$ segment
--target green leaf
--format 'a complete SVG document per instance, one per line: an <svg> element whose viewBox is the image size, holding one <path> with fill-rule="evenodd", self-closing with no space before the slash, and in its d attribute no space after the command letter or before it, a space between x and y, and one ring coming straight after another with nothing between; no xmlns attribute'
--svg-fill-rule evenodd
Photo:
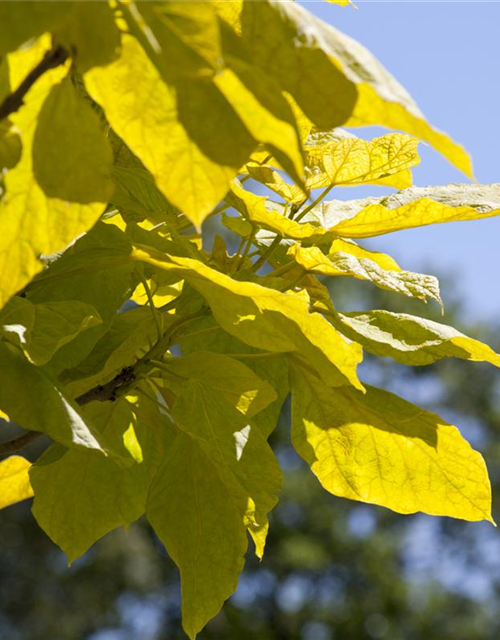
<svg viewBox="0 0 500 640"><path fill-rule="evenodd" d="M22 135L23 148L21 160L5 177L6 192L0 204L0 309L11 296L25 286L43 268L39 258L40 254L50 254L63 249L81 233L91 228L105 209L106 202L102 201L89 204L73 204L61 199L47 197L37 183L32 171L32 143L38 116L46 97L67 72L66 67L58 67L47 72L36 82L24 98L25 105L17 112L11 115L11 119ZM16 87L19 82L44 54L46 40L30 48L8 56L12 87ZM60 179L67 175L66 166ZM73 147L72 152L79 154Z"/></svg>
<svg viewBox="0 0 500 640"><path fill-rule="evenodd" d="M477 185L473 184L450 184L442 187L419 187L411 188L383 198L371 198L344 202L335 200L321 204L306 215L303 219L311 222L315 221L339 236L350 238L361 238L372 237L401 230L439 223L480 219L500 215L500 184Z"/></svg>
<svg viewBox="0 0 500 640"><path fill-rule="evenodd" d="M247 545L245 528L257 533L267 525L267 514L277 502L276 493L281 487L281 476L276 459L259 430L248 425L244 416L219 395L215 395L204 383L192 381L185 388L174 405L173 417L181 432L169 453L151 488L146 515L180 570L183 601L183 627L191 638L219 611L225 599L235 590Z"/></svg>
<svg viewBox="0 0 500 640"><path fill-rule="evenodd" d="M171 203L182 210L197 227L224 196L232 179L247 159L255 143L218 89L210 81L198 81L187 78L179 85L167 85L136 40L130 37L123 37L121 58L106 67L94 68L85 74L85 84L90 94L103 108L112 127L144 164L154 177L158 187Z"/></svg>
<svg viewBox="0 0 500 640"><path fill-rule="evenodd" d="M363 388L356 375L356 367L362 357L361 348L354 343L348 344L321 315L309 312L308 302L295 294L281 292L250 282L237 282L226 275L218 272L196 260L172 256L166 256L152 249L136 248L132 254L133 259L182 274L191 285L207 300L218 323L229 333L251 346L266 351L287 353L289 358L303 362L305 366L318 372L325 383L334 386L348 384Z"/></svg>
<svg viewBox="0 0 500 640"><path fill-rule="evenodd" d="M69 344L62 347L50 362L50 370L56 374L77 364L87 356L101 336L107 331L118 310L130 297L136 285L133 275L134 267L128 256L131 250L130 242L125 234L114 226L99 223L91 231L81 238L59 258L52 262L48 268L29 286L28 299L35 303L45 303L62 302L75 299L94 308L102 320L101 324L90 327L81 333Z"/></svg>
<svg viewBox="0 0 500 640"><path fill-rule="evenodd" d="M98 118L88 103L80 97L70 80L66 79L52 88L43 105L38 117L38 122L33 143L33 168L35 177L38 183L48 197L83 203L108 202L113 192L113 184L111 180L112 150L103 132Z"/></svg>
<svg viewBox="0 0 500 640"><path fill-rule="evenodd" d="M58 27L65 22L68 16L72 12L75 3L67 1L63 2L45 1L0 3L0 24L2 24L2 37L0 43L0 58L7 53L14 51L21 45L31 39Z"/></svg>
<svg viewBox="0 0 500 640"><path fill-rule="evenodd" d="M369 386L365 395L351 388L326 388L317 378L297 369L292 378L292 440L297 451L307 462L326 490L338 496L380 505L404 514L420 511L433 515L444 515L472 521L487 520L491 521L491 490L484 460L462 437L457 429L440 418L388 392Z"/></svg>
<svg viewBox="0 0 500 640"><path fill-rule="evenodd" d="M75 300L70 301L34 304L25 299L15 297L11 299L4 309L0 311L0 330L8 340L21 347L28 359L35 364L42 365L48 362L57 350L74 339L81 331L101 323L101 318L95 309L89 305Z"/></svg>
<svg viewBox="0 0 500 640"><path fill-rule="evenodd" d="M147 518L181 572L183 628L192 640L206 623L219 612L225 600L235 591L239 574L243 568L244 558L248 543L240 509L234 504L228 489L222 481L215 465L203 454L196 441L181 432L167 454L151 488L147 509Z"/></svg>
<svg viewBox="0 0 500 640"><path fill-rule="evenodd" d="M14 455L5 459L0 462L0 509L1 509L33 496L33 491L29 479L28 471L31 466L31 462L20 456Z"/></svg>
<svg viewBox="0 0 500 640"><path fill-rule="evenodd" d="M380 288L398 293L425 301L432 299L442 306L442 301L440 296L438 280L433 276L399 270L388 270L381 268L377 262L366 257L358 257L343 251L334 251L325 256L318 247L309 247L305 248L295 244L288 250L288 254L302 267L309 272L329 276L349 276L357 279L369 281Z"/></svg>
<svg viewBox="0 0 500 640"><path fill-rule="evenodd" d="M122 399L114 403L94 403L86 408L107 440L122 442L132 436L139 446L140 459L131 467L120 467L114 460L90 451L76 450L66 450L59 445L52 445L30 469L30 478L35 495L33 513L39 525L66 554L70 563L82 555L94 542L118 526L128 526L144 513L149 486L164 451L161 433L165 427L170 428L167 418L148 409L146 414L139 406L134 408Z"/></svg>
<svg viewBox="0 0 500 640"><path fill-rule="evenodd" d="M283 404L289 392L288 371L288 365L285 357L276 355L272 358L262 357L261 353L225 331L219 326L213 317L202 318L191 325L189 334L181 337L181 349L183 354L188 354L205 350L212 352L229 355L248 356L239 358L245 366L250 369L262 380L267 381L277 395L276 399L252 417L250 423L256 425L267 439L277 425ZM196 335L196 332L207 332Z"/></svg>
<svg viewBox="0 0 500 640"><path fill-rule="evenodd" d="M165 361L167 380L171 383L175 382L168 377L169 371L174 376L180 376L184 381L177 380L176 386L181 388L190 381L197 380L202 382L215 392L221 394L224 398L249 419L264 409L272 402L277 399L277 394L270 384L262 380L249 368L244 363L227 356L206 351L198 351L181 358L172 358Z"/></svg>
<svg viewBox="0 0 500 640"><path fill-rule="evenodd" d="M55 30L56 39L71 53L75 66L81 74L94 66L109 64L119 55L120 39L120 33L115 23L113 11L107 2L75 2L66 22L61 28Z"/></svg>
<svg viewBox="0 0 500 640"><path fill-rule="evenodd" d="M95 345L89 355L74 368L66 370L61 378L67 386L68 391L76 397L99 384L103 384L112 378L125 367L133 365L154 343L157 338L157 329L150 309L143 307L117 314L108 330ZM158 319L164 330L174 318L159 315Z"/></svg>
<svg viewBox="0 0 500 640"><path fill-rule="evenodd" d="M376 355L390 357L403 364L415 366L426 365L445 357L454 357L468 360L488 362L498 367L500 366L500 355L496 354L490 347L461 333L452 327L426 319L401 313L394 313L382 310L365 312L338 313L332 321L338 329L351 339L360 343L370 352Z"/></svg>
<svg viewBox="0 0 500 640"><path fill-rule="evenodd" d="M184 76L193 77L211 77L217 71L222 69L222 53L220 41L219 26L214 12L210 4L199 0L194 0L187 5L183 0L171 0L167 2L144 2L138 3L137 7L156 40L157 47L161 49L163 65L161 67L167 77L176 80ZM176 60L175 66L168 63L172 60Z"/></svg>
<svg viewBox="0 0 500 640"><path fill-rule="evenodd" d="M0 360L3 364L0 368L0 407L14 421L25 428L45 433L67 447L81 447L102 451L98 434L82 417L72 401L66 398L53 381L39 368L28 361L19 349L9 343L0 341Z"/></svg>

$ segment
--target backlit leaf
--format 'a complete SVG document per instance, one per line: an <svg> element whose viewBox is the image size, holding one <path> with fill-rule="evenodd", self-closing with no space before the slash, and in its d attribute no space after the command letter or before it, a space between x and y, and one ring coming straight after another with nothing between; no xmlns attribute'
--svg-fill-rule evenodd
<svg viewBox="0 0 500 640"><path fill-rule="evenodd" d="M474 339L464 335L452 327L423 318L401 313L394 313L382 310L365 312L337 313L338 321L334 325L350 338L360 343L369 351L377 355L391 357L402 364L416 366L429 364L445 357L453 357L476 361L484 361L500 367L500 355L496 354L490 347Z"/></svg>
<svg viewBox="0 0 500 640"><path fill-rule="evenodd" d="M304 371L296 371L293 377L292 416L292 437L295 448L310 465L325 489L338 496L380 505L405 514L420 511L433 515L445 515L472 521L491 520L491 488L483 459L462 437L457 429L440 418L388 392L368 386L365 396L352 388L326 388Z"/></svg>
<svg viewBox="0 0 500 640"><path fill-rule="evenodd" d="M14 455L5 459L0 462L0 509L1 509L31 497L34 495L31 487L28 473L31 463L21 456Z"/></svg>
<svg viewBox="0 0 500 640"><path fill-rule="evenodd" d="M5 177L6 192L0 204L0 308L15 293L25 286L43 267L38 258L41 254L50 254L63 249L81 233L90 229L104 211L106 205L104 201L87 204L72 203L56 198L47 197L37 183L32 171L32 143L39 113L48 94L67 72L64 66L47 72L36 82L26 96L24 106L11 116L12 123L21 131L23 147L21 160ZM9 67L13 78L12 87L17 85L20 69L24 77L27 60L31 66L36 64L32 49L9 55ZM39 59L43 56L44 46L37 46L35 52Z"/></svg>
<svg viewBox="0 0 500 640"><path fill-rule="evenodd" d="M305 248L295 244L288 251L295 261L306 270L312 273L330 276L348 276L369 281L380 288L423 300L432 299L442 305L438 280L432 276L400 270L395 271L381 268L377 262L367 257L359 257L343 251L333 251L326 256L318 247L309 247Z"/></svg>
<svg viewBox="0 0 500 640"><path fill-rule="evenodd" d="M107 66L92 69L85 74L85 84L92 97L102 106L111 125L152 174L160 191L175 205L184 211L194 224L199 225L225 194L232 179L247 159L255 143L215 86L209 82L186 79L178 86L168 85L134 38L123 37L121 58Z"/></svg>
<svg viewBox="0 0 500 640"><path fill-rule="evenodd" d="M401 230L439 223L479 219L500 215L500 184L479 185L471 184L450 184L442 187L416 187L382 198L369 198L365 200L332 201L321 204L303 218L308 221L315 220L331 231L343 237L354 238L372 237Z"/></svg>
<svg viewBox="0 0 500 640"><path fill-rule="evenodd" d="M325 383L334 386L350 383L359 388L363 388L356 377L356 367L363 355L358 345L346 342L320 314L310 313L307 301L291 293L284 293L250 282L238 282L195 260L173 256L167 257L151 249L147 250L135 248L132 255L133 259L151 264L158 267L184 274L186 279L208 302L216 319L225 330L249 345L266 351L285 352L292 358L303 362L305 366L317 371Z"/></svg>

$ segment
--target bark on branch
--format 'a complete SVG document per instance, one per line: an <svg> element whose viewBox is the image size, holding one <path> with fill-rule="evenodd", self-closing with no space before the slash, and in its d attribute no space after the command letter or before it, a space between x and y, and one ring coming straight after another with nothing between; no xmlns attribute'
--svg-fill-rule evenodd
<svg viewBox="0 0 500 640"><path fill-rule="evenodd" d="M61 46L57 46L46 53L44 57L36 67L32 69L21 83L18 88L6 97L0 105L0 120L2 120L18 110L24 103L24 97L37 80L46 72L62 64L66 61L68 55L66 50Z"/></svg>

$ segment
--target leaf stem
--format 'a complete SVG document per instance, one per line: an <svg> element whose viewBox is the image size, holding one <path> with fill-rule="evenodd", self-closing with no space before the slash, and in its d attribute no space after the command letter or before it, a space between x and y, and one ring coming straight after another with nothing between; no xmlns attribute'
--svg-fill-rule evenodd
<svg viewBox="0 0 500 640"><path fill-rule="evenodd" d="M322 193L307 207L296 216L295 221L298 222L304 218L306 214L310 212L313 208L319 204L333 188L336 185L332 183L332 184L322 191Z"/></svg>

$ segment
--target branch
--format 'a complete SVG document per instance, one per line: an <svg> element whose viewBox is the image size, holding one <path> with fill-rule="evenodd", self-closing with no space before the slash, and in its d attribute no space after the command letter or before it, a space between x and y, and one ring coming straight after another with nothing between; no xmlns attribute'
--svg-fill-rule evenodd
<svg viewBox="0 0 500 640"><path fill-rule="evenodd" d="M103 385L98 385L74 399L77 405L82 406L94 401L104 402L109 401L113 402L126 393L137 379L138 369L144 369L155 357L168 349L180 335L184 326L194 319L206 314L207 308L201 309L178 319L169 326L159 341L140 359L132 366L125 367L111 380ZM36 431L27 431L22 435L12 440L0 444L0 455L18 451L40 437L46 434Z"/></svg>
<svg viewBox="0 0 500 640"><path fill-rule="evenodd" d="M31 70L16 90L7 96L0 105L0 120L4 119L12 113L16 112L24 103L24 97L33 85L43 74L49 70L57 67L65 62L68 56L67 51L61 46L57 46L46 53L44 57L35 68Z"/></svg>
<svg viewBox="0 0 500 640"><path fill-rule="evenodd" d="M0 444L0 456L8 453L12 453L19 450L23 448L44 434L40 432L34 431L27 431L22 435L10 441L5 442Z"/></svg>

